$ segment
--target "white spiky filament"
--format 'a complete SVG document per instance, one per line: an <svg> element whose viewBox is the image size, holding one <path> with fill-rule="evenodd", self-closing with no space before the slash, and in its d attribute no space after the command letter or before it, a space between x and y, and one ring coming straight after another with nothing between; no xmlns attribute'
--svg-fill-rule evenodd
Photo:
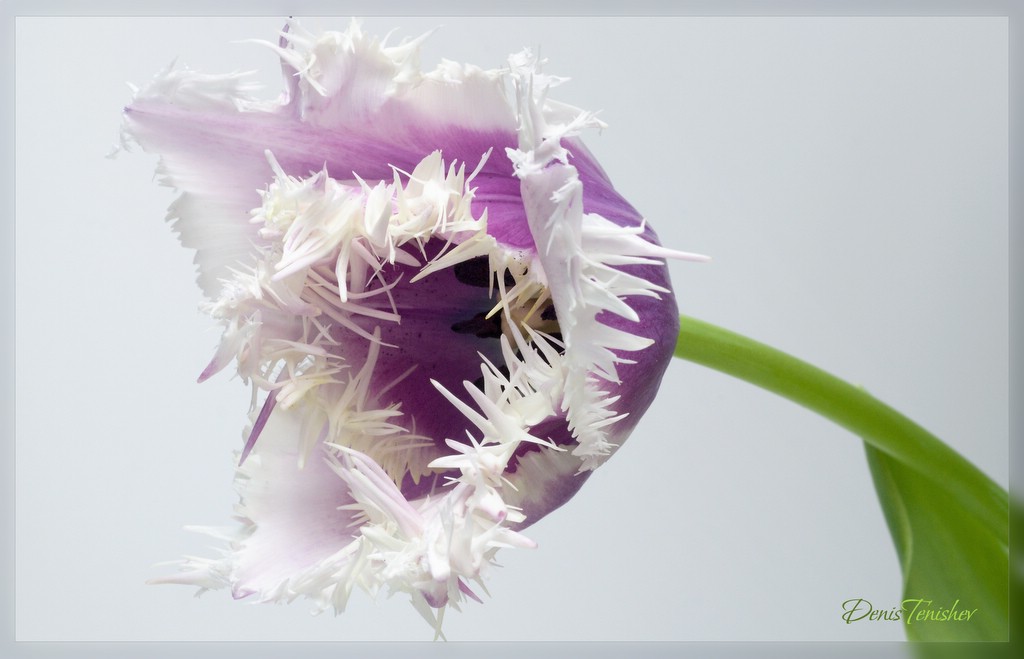
<svg viewBox="0 0 1024 659"><path fill-rule="evenodd" d="M604 391L602 382L620 382L616 365L629 362L614 351L639 351L651 345L652 341L606 325L596 318L602 311L609 311L634 321L641 320L623 298L630 296L658 296L669 291L644 279L619 270L614 266L652 264L665 257L679 257L679 253L656 246L639 237L644 228L620 227L597 215L587 215L582 217L579 246L566 260L574 262L567 267L580 269L579 287L569 299L569 322L561 325L566 348L566 395L562 404L579 445L572 452L582 459L581 469L595 469L614 448L607 440L607 427L626 416L613 411L619 399Z"/></svg>
<svg viewBox="0 0 1024 659"><path fill-rule="evenodd" d="M640 351L651 345L651 340L609 326L596 319L605 310L636 322L640 318L623 298L630 296L658 296L669 291L642 278L621 271L620 266L660 263L665 258L699 259L703 257L663 248L642 239L643 227L621 227L596 214L583 214L583 187L562 140L577 135L583 128L604 126L595 115L548 101L547 90L563 81L540 73L538 60L528 50L510 58L509 67L517 102L519 148L506 150L522 183L522 193L532 233L538 240L537 249L557 315L565 349L565 394L561 405L577 444L572 453L581 459L580 470L593 470L615 449L608 439L608 427L626 416L614 411L618 398L608 394L602 382L619 383L616 365L629 362L614 351Z"/></svg>
<svg viewBox="0 0 1024 659"><path fill-rule="evenodd" d="M282 61L295 70L298 82L320 97L330 98L338 92L337 86L347 78L342 63L355 59L363 61L372 66L387 70L390 74L387 86L382 90L372 90L372 94L382 99L397 95L415 85L422 77L418 60L420 46L429 37L428 33L392 46L372 35L364 33L358 20L353 18L345 32L331 31L315 35L294 21L289 21L288 30L281 35L289 47L260 40L254 41L272 49L280 56Z"/></svg>

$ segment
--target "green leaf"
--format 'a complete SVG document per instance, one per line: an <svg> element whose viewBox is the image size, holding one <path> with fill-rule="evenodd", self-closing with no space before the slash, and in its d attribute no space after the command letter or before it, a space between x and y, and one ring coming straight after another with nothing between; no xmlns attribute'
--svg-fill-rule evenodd
<svg viewBox="0 0 1024 659"><path fill-rule="evenodd" d="M895 544L903 575L903 621L908 639L931 641L1008 641L1008 551L1006 534L1001 536L969 514L949 492L939 484L868 444L864 444L879 500ZM955 607L955 616L970 616L965 620L952 621L928 620L930 614Z"/></svg>
<svg viewBox="0 0 1024 659"><path fill-rule="evenodd" d="M1009 633L1008 593L1011 583L1015 593L1021 589L1020 570L1010 574L1008 545L1009 499L1007 492L934 435L864 391L798 359L760 343L702 321L683 316L675 356L727 373L787 398L830 419L863 439L876 489L899 556L904 578L904 600L931 600L903 613L908 637L915 640L1006 641ZM955 602L958 610L976 610L969 620L954 622L918 619L919 612L952 608ZM906 601L909 610L917 603Z"/></svg>

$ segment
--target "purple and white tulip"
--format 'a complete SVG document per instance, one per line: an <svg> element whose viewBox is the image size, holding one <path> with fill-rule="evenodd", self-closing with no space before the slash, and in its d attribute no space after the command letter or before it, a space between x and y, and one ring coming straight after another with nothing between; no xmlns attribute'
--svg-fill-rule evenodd
<svg viewBox="0 0 1024 659"><path fill-rule="evenodd" d="M537 59L526 50L495 71L444 61L428 74L418 70L418 49L424 37L393 46L364 34L356 21L345 31L312 35L292 21L272 48L280 55L287 89L278 101L257 101L243 75L206 75L183 69L166 70L136 95L124 113L125 138L160 156L161 182L180 191L168 214L184 245L194 250L207 311L224 325L220 345L200 381L233 363L242 379L253 387L253 406L237 473L239 527L221 558L184 560L182 572L162 580L274 602L309 597L320 608L343 610L352 589L405 591L428 621L438 625L445 606L469 598L499 548L533 546L520 531L566 502L628 435L652 401L677 339L678 315L663 258L691 256L663 248L637 211L620 196L576 135L602 123L592 114L547 98L560 79L542 74Z"/></svg>

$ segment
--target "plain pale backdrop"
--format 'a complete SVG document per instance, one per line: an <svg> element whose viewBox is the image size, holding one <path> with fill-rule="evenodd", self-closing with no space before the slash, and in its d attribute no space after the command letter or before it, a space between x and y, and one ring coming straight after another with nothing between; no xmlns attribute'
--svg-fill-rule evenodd
<svg viewBox="0 0 1024 659"><path fill-rule="evenodd" d="M1007 22L1005 18L822 18L476 19L368 18L366 31L413 37L442 24L422 50L425 70L443 57L495 68L524 46L539 47L551 73L572 77L552 97L601 113L610 128L584 137L621 192L649 219L667 245L714 256L711 263L670 265L682 311L765 341L861 385L945 439L1005 487L1008 475ZM214 323L200 314L191 258L161 219L173 194L153 183L154 157L136 152L103 159L118 139L119 110L131 98L125 82L143 83L173 59L207 73L254 69L272 98L280 88L277 60L270 50L236 40L276 40L279 18L17 18L17 373L16 633L18 640L425 640L431 633L404 599L356 595L343 617L309 616L309 604L251 605L216 591L194 600L191 588L143 584L173 568L154 564L186 554L212 555L214 541L182 530L183 525L225 525L232 511L232 451L239 447L250 392L225 372L203 385L194 384L220 336ZM487 585L492 596L447 615L444 630L452 640L900 640L904 629L893 623L843 623L840 603L861 596L887 609L900 601L899 569L858 439L784 400L694 365L678 362L671 366L658 399L628 442L566 506L529 529L539 549L503 551ZM308 20L307 27L344 29L347 19Z"/></svg>

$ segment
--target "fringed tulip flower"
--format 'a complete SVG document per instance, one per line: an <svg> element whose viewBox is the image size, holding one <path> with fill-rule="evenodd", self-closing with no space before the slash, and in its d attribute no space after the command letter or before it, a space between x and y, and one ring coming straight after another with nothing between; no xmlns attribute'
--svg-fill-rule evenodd
<svg viewBox="0 0 1024 659"><path fill-rule="evenodd" d="M160 156L161 181L181 191L169 214L184 246L194 249L207 311L223 324L223 337L200 381L232 364L253 390L253 407L237 472L239 526L220 558L186 560L180 573L163 580L270 602L309 597L320 607L342 611L353 588L407 592L422 615L438 626L445 607L470 597L499 548L533 546L520 531L565 503L627 436L650 404L673 350L679 321L664 258L690 256L662 248L638 212L623 199L576 135L602 124L593 114L547 98L560 79L542 74L537 59L526 50L495 71L444 61L433 71L421 74L417 59L421 38L393 46L364 34L354 21L347 31L313 35L291 22L273 47L281 58L287 90L278 101L257 101L244 77L170 69L138 92L124 114L125 138Z"/></svg>

